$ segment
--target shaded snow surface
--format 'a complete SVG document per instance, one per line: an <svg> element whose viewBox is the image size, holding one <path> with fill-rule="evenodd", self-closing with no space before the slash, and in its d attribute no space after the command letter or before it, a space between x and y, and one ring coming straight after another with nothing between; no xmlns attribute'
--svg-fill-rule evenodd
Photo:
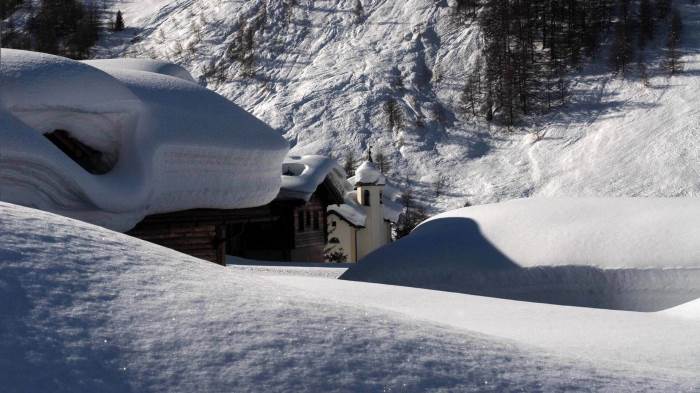
<svg viewBox="0 0 700 393"><path fill-rule="evenodd" d="M497 300L463 295L316 278L274 278L225 268L94 226L36 210L0 203L0 385L5 393L36 391L84 392L364 391L611 391L692 391L697 388L697 364L688 352L698 353L697 323L672 317L608 311L607 323L616 323L614 316L628 322L612 330L616 338L639 326L653 326L662 333L658 340L635 342L632 349L643 353L647 348L658 349L663 341L669 341L668 349L660 348L659 359L668 359L671 350L677 355L667 364L622 361L606 352L596 355L601 343L595 342L584 352L556 353L507 335L519 332L545 340L547 336L529 330L533 324L520 326L518 313L501 313L499 306L527 313L530 319L560 323L563 317L578 314L577 309ZM489 328L471 329L466 311L472 306L505 319ZM462 319L462 327L425 312L425 308ZM576 336L582 342L579 330L558 330L558 339ZM389 307L396 299L404 303L403 309ZM676 347L684 340L686 349Z"/></svg>
<svg viewBox="0 0 700 393"><path fill-rule="evenodd" d="M465 208L437 215L418 226L410 235L369 255L343 275L344 279L394 284L549 303L644 311L655 311L697 299L700 293L700 200L693 198L548 199L534 198Z"/></svg>

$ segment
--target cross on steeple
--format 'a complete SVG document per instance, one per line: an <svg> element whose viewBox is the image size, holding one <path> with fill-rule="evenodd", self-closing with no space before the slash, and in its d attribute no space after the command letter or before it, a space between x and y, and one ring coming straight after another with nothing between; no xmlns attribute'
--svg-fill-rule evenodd
<svg viewBox="0 0 700 393"><path fill-rule="evenodd" d="M373 160L371 152L372 147L370 146L368 147L367 160L369 162L373 162Z"/></svg>

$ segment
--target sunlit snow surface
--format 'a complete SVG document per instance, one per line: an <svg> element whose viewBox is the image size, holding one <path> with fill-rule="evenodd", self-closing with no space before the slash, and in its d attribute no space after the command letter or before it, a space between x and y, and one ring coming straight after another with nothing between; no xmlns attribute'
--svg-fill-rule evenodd
<svg viewBox="0 0 700 393"><path fill-rule="evenodd" d="M571 308L312 277L278 277L214 265L104 229L51 214L0 203L0 384L3 392L87 392L370 391L613 391L697 391L698 322L668 314L651 314Z"/></svg>

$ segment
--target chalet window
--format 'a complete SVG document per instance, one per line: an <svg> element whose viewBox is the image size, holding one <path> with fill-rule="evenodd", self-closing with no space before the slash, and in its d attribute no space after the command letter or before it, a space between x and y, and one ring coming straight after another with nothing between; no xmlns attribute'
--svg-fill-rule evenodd
<svg viewBox="0 0 700 393"><path fill-rule="evenodd" d="M337 222L336 221L332 221L331 225L332 227L336 227L337 226Z"/></svg>
<svg viewBox="0 0 700 393"><path fill-rule="evenodd" d="M297 231L300 232L304 232L305 228L304 215L304 211L299 210L297 213Z"/></svg>
<svg viewBox="0 0 700 393"><path fill-rule="evenodd" d="M314 211L313 214L313 230L319 230L320 228L319 212L318 211Z"/></svg>
<svg viewBox="0 0 700 393"><path fill-rule="evenodd" d="M340 242L338 238L336 237L334 237L329 240L329 243L334 244L339 244Z"/></svg>
<svg viewBox="0 0 700 393"><path fill-rule="evenodd" d="M312 223L312 216L311 211L306 210L306 219L305 221L307 226L311 227Z"/></svg>
<svg viewBox="0 0 700 393"><path fill-rule="evenodd" d="M368 190L364 190L363 193L363 205L368 206L370 206L370 191Z"/></svg>
<svg viewBox="0 0 700 393"><path fill-rule="evenodd" d="M89 173L96 175L100 175L108 173L113 168L114 164L110 162L103 153L88 146L72 136L68 131L62 130L57 130L43 135L65 154Z"/></svg>

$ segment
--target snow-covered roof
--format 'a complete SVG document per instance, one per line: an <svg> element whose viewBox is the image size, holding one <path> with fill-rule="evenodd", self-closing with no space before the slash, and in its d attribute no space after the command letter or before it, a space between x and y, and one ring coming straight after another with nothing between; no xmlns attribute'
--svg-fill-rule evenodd
<svg viewBox="0 0 700 393"><path fill-rule="evenodd" d="M288 150L288 143L267 125L226 99L211 91L178 78L149 72L106 68L104 72L87 64L55 56L25 51L3 49L0 73L0 142L2 149L0 160L0 200L47 210L118 230L128 230L146 215L196 208L243 208L263 205L270 202L279 192L281 163ZM75 139L115 161L112 170L102 175L94 175L86 171L42 135L57 130L65 130Z"/></svg>
<svg viewBox="0 0 700 393"><path fill-rule="evenodd" d="M381 185L385 184L385 178L379 169L373 162L369 161L365 161L359 166L355 172L355 176L349 179L350 182L354 184L377 185Z"/></svg>
<svg viewBox="0 0 700 393"><path fill-rule="evenodd" d="M353 225L359 227L365 227L366 214L363 208L359 205L358 200L357 191L353 189L354 177L350 177L346 183L345 204L329 205L327 209L328 213L335 213ZM383 207L383 215L385 220L396 223L399 219L405 208L400 201L401 194L399 190L385 180L383 175L381 175L384 183L385 183L382 197Z"/></svg>
<svg viewBox="0 0 700 393"><path fill-rule="evenodd" d="M346 192L345 203L341 204L329 205L326 210L330 213L334 213L346 220L353 225L357 227L364 227L366 220L366 214L357 201L357 195L355 190Z"/></svg>
<svg viewBox="0 0 700 393"><path fill-rule="evenodd" d="M117 59L103 59L82 61L84 63L102 70L114 69L142 71L171 76L190 82L197 83L191 75L186 69L176 64L164 61L150 59L130 58L119 58Z"/></svg>
<svg viewBox="0 0 700 393"><path fill-rule="evenodd" d="M305 156L289 156L284 159L282 166L282 183L278 199L296 199L308 201L312 195L323 182L328 179L334 188L342 195L345 191L346 187L345 172L338 164L336 160L326 157L318 155L309 155Z"/></svg>

